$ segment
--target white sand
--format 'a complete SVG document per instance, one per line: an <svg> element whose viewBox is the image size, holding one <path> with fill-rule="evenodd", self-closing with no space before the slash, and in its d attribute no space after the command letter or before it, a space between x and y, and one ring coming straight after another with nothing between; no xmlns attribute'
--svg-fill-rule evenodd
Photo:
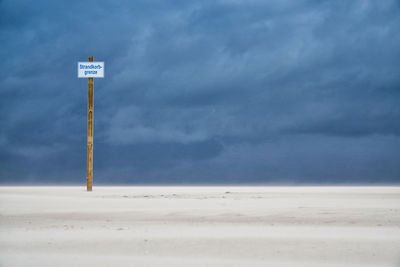
<svg viewBox="0 0 400 267"><path fill-rule="evenodd" d="M233 186L219 187L95 187L93 192L85 192L84 187L0 187L0 266L187 266L400 266L400 187L237 187Z"/></svg>

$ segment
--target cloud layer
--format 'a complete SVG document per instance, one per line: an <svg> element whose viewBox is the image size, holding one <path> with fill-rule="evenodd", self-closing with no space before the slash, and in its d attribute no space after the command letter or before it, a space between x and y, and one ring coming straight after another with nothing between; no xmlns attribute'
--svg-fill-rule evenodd
<svg viewBox="0 0 400 267"><path fill-rule="evenodd" d="M208 1L98 1L57 3L53 1L0 1L0 161L0 182L85 182L87 81L77 78L76 61L85 61L89 55L105 62L105 79L95 79L95 183L217 183L400 182L400 5L396 0L314 1Z"/></svg>

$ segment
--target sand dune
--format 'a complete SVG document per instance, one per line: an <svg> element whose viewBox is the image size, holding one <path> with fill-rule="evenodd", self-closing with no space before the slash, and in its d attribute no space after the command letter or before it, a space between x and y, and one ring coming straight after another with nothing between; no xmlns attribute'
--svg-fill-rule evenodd
<svg viewBox="0 0 400 267"><path fill-rule="evenodd" d="M303 266L400 266L400 187L241 187L237 186L193 187L94 187L94 192L86 192L84 187L5 187L0 187L0 266Z"/></svg>

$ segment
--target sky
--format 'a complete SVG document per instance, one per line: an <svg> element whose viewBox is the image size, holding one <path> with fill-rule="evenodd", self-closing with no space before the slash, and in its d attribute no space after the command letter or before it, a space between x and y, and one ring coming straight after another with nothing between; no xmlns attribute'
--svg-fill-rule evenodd
<svg viewBox="0 0 400 267"><path fill-rule="evenodd" d="M400 183L400 2L396 0L346 0L324 1L289 0L141 1L106 1L0 0L0 183L17 183L84 184L86 180L87 103L87 79L77 79L77 62L94 55L94 61L105 61L105 79L94 79L94 184L223 184Z"/></svg>

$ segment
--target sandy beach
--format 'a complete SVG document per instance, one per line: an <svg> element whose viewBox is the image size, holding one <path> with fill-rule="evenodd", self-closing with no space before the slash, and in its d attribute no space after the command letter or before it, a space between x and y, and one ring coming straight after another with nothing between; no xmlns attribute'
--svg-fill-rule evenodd
<svg viewBox="0 0 400 267"><path fill-rule="evenodd" d="M84 187L44 187L40 186L24 187L1 186L0 191L0 266L189 266L400 266L400 187L299 187L185 186L181 187L161 186L131 186L117 187L95 186L93 192L86 192Z"/></svg>

